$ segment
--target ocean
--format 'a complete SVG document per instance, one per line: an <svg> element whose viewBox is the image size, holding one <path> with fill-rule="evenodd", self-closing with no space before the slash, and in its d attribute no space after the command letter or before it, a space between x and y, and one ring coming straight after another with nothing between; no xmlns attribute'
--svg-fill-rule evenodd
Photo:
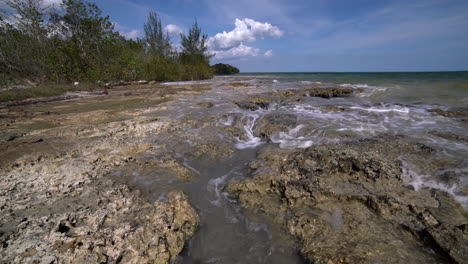
<svg viewBox="0 0 468 264"><path fill-rule="evenodd" d="M411 161L402 159L406 183L417 189L428 187L443 190L451 194L466 207L468 206L468 72L406 72L384 73L293 73L243 73L238 76L252 79L245 81L258 84L267 84L268 89L278 91L290 89L301 89L308 86L323 87L348 87L362 89L363 92L351 97L327 99L311 97L297 104L277 106L281 111L297 115L303 124L287 132L278 133L272 137L272 141L285 148L303 148L318 144L338 142L353 138L365 138L384 134L403 135L434 148L440 161L444 161L446 165L428 170L423 161ZM257 139L252 139L253 144L258 144ZM250 146L248 141L245 146Z"/></svg>
<svg viewBox="0 0 468 264"><path fill-rule="evenodd" d="M361 72L352 73L302 72L280 73L243 73L238 76L250 76L260 78L274 78L285 85L297 82L305 84L316 82L320 82L335 85L357 87L362 87L373 91L373 95L369 98L385 102L423 104L437 104L454 107L468 107L468 71L460 71L458 72Z"/></svg>

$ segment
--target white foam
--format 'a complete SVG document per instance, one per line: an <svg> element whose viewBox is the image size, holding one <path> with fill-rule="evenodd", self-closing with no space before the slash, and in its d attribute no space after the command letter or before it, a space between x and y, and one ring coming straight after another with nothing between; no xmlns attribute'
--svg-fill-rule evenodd
<svg viewBox="0 0 468 264"><path fill-rule="evenodd" d="M160 84L165 85L186 85L203 84L212 84L212 82L210 81L180 81L178 82L165 82Z"/></svg>
<svg viewBox="0 0 468 264"><path fill-rule="evenodd" d="M232 126L232 125L234 121L234 117L233 116L229 116L225 119L223 119L219 121L219 123L225 126Z"/></svg>
<svg viewBox="0 0 468 264"><path fill-rule="evenodd" d="M369 108L361 107L348 107L351 109L361 110L371 112L383 113L394 112L408 114L410 111L410 109L406 107L392 106L394 107L367 107Z"/></svg>
<svg viewBox="0 0 468 264"><path fill-rule="evenodd" d="M182 163L185 167L189 169L198 174L200 174L200 171L199 171L188 164L187 160L185 158Z"/></svg>
<svg viewBox="0 0 468 264"><path fill-rule="evenodd" d="M258 232L262 231L266 233L269 233L267 225L263 223L248 222L247 225L247 229L250 231L254 232Z"/></svg>
<svg viewBox="0 0 468 264"><path fill-rule="evenodd" d="M228 174L227 174L218 178L210 179L207 186L207 190L213 192L214 192L216 199L212 201L210 201L210 203L218 207L219 207L223 206L221 204L222 199L221 195L221 190L224 186L224 182L226 181Z"/></svg>
<svg viewBox="0 0 468 264"><path fill-rule="evenodd" d="M254 148L260 145L265 143L266 142L262 142L261 138L254 135L253 130L255 123L259 116L258 114L248 114L243 117L242 120L246 124L243 126L247 139L248 140L243 141L238 138L239 143L235 145L237 149L241 149Z"/></svg>
<svg viewBox="0 0 468 264"><path fill-rule="evenodd" d="M136 171L134 171L133 173L132 171L132 176L133 176L135 183L137 181L140 176L140 173Z"/></svg>
<svg viewBox="0 0 468 264"><path fill-rule="evenodd" d="M157 199L157 201L166 202L169 200L169 199L166 193L161 193Z"/></svg>
<svg viewBox="0 0 468 264"><path fill-rule="evenodd" d="M296 134L300 133L298 132L305 126L301 124L292 129L287 132L280 132L276 134L272 135L271 140L274 143L278 143L280 146L280 148L305 148L309 147L313 145L313 141L308 138L299 136Z"/></svg>
<svg viewBox="0 0 468 264"><path fill-rule="evenodd" d="M468 196L465 196L457 194L458 186L457 184L453 184L450 186L436 181L432 179L431 175L421 174L412 169L410 165L404 161L402 161L403 179L405 184L409 185L413 187L415 191L419 191L423 188L430 188L440 190L449 194L454 197L454 199L461 203L464 208L468 208Z"/></svg>
<svg viewBox="0 0 468 264"><path fill-rule="evenodd" d="M368 97L373 95L377 93L385 92L388 88L389 87L372 86L365 84L355 84L346 83L339 85L342 87L348 87L358 89L363 89L366 91L365 92L357 94L358 97Z"/></svg>
<svg viewBox="0 0 468 264"><path fill-rule="evenodd" d="M365 84L355 84L345 83L340 85L341 87L345 87L360 88L369 88L369 85Z"/></svg>

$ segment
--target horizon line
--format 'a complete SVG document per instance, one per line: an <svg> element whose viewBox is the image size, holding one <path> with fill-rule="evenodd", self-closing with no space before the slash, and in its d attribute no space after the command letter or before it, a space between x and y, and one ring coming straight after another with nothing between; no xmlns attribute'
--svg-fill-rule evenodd
<svg viewBox="0 0 468 264"><path fill-rule="evenodd" d="M449 73L464 72L468 72L468 70L444 70L442 71L251 71L241 72L238 74L247 73Z"/></svg>

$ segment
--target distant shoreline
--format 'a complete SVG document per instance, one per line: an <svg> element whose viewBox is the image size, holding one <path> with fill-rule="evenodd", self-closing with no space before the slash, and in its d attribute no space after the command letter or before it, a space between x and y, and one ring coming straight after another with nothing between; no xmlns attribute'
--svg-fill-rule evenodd
<svg viewBox="0 0 468 264"><path fill-rule="evenodd" d="M354 74L352 73L361 74L377 74L381 73L385 74L400 73L468 73L468 70L462 70L458 71L365 71L361 72L357 71L339 71L335 72L331 71L323 71L297 72L292 71L290 72L286 71L282 72L250 72L244 71L238 75L253 74L294 74L299 74L303 73L310 74L310 73L317 74L341 74L339 73L348 74Z"/></svg>

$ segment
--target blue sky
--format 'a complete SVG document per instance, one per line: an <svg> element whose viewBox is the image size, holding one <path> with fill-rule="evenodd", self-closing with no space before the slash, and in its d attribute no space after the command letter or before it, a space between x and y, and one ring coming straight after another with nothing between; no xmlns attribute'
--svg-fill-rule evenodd
<svg viewBox="0 0 468 264"><path fill-rule="evenodd" d="M211 37L210 48L217 55L211 62L225 62L235 65L245 72L252 71L427 71L468 70L468 0L409 0L403 1L361 0L206 0L94 0L116 25L116 29L128 37L141 37L148 10L154 10L159 14L164 25L170 25L174 44L178 44L177 32L186 32L196 18L205 33ZM56 3L61 0L44 0Z"/></svg>

